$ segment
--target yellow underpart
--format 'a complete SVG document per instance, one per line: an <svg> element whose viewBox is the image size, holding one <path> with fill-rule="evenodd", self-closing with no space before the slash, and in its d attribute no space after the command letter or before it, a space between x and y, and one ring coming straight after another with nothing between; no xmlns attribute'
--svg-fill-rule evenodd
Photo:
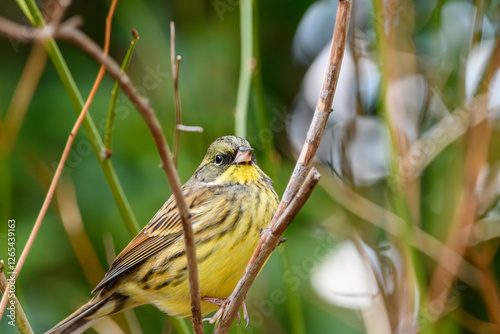
<svg viewBox="0 0 500 334"><path fill-rule="evenodd" d="M257 166L253 164L235 164L230 166L225 172L214 181L215 184L236 183L244 184L255 181L262 177Z"/></svg>
<svg viewBox="0 0 500 334"><path fill-rule="evenodd" d="M211 256L198 265L201 296L220 298L225 298L231 294L240 278L259 240L259 228L264 228L271 218L270 213L266 215L264 206L257 208L247 208L256 210L256 216L244 215L233 234L228 234L221 238L217 238L210 242L197 247L197 259L204 257L207 252L212 252ZM123 294L134 296L135 303L139 304L152 303L161 310L176 317L186 317L191 315L188 279L176 286L172 284L157 290L153 289L178 273L180 269L186 265L186 258L183 256L170 263L169 269L165 275L159 275L150 279L148 283L153 288L146 291L142 289L134 282L128 282L122 285L120 289ZM140 271L138 277L143 277L152 266L161 264L166 254L159 253L156 259L151 259L150 266ZM203 316L218 309L218 306L202 301L201 306ZM235 245L235 241L244 234L252 218L255 218L253 230ZM167 251L175 253L184 248L183 242L178 242Z"/></svg>
<svg viewBox="0 0 500 334"><path fill-rule="evenodd" d="M197 234L197 238L205 238L211 235L216 237L208 242L197 245L198 267L201 295L206 297L225 298L229 296L234 289L254 251L259 240L259 229L267 227L276 209L278 200L275 194L256 186L251 185L245 192L244 201L232 205L236 208L241 204L244 215L238 215L239 210L235 210L216 228ZM145 289L143 284L137 284L153 267L164 268L166 260L172 255L184 250L184 240L180 240L147 260L147 261L128 282L123 282L118 291L124 295L133 296L133 303L137 305L151 303L166 313L178 317L186 317L191 315L189 295L189 287L187 277L178 285L174 284L175 280L165 287L155 288L175 277L186 267L186 257L184 256L168 261L168 268L164 274L159 273L151 276L147 282L149 288ZM223 197L217 197L208 206L197 208L201 211L195 213L210 219L197 221L194 226L195 233L209 224L220 221L225 212L224 208L227 204ZM233 180L243 180L243 176L253 175L247 172L252 166L242 165L240 170L234 168L232 173ZM216 310L218 306L202 301L201 306L203 316ZM236 218L238 223L233 232L221 234ZM260 194L259 206L254 206L257 192Z"/></svg>

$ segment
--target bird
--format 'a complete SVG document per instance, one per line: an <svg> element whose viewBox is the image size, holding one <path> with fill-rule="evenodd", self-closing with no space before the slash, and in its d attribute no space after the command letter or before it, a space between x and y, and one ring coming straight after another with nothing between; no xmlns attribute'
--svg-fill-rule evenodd
<svg viewBox="0 0 500 334"><path fill-rule="evenodd" d="M192 225L195 238L200 289L202 316L217 311L213 317L204 319L214 323L222 313L228 297L236 286L259 241L261 231L268 226L279 204L279 198L273 187L271 178L262 171L247 140L234 136L225 136L217 139L210 145L201 163L192 176L181 188L192 218ZM191 316L191 311L187 262L181 218L175 199L172 195L141 231L123 250L112 263L108 272L92 292L94 296L91 300L46 333L53 334L82 333L103 317L146 304L151 304L169 315L180 318ZM243 303L243 316L248 323L248 314Z"/></svg>

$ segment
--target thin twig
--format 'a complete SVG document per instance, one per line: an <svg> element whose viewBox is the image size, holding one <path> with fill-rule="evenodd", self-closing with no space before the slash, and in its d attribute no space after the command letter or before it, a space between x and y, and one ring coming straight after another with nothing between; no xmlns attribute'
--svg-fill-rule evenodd
<svg viewBox="0 0 500 334"><path fill-rule="evenodd" d="M180 135L181 131L190 132L203 132L203 128L196 126L188 126L181 124L182 120L182 117L179 88L179 73L181 61L181 56L179 55L176 56L175 39L175 25L172 20L170 23L170 50L171 66L174 91L175 114L176 124L174 130L173 153L173 157L174 165L177 167L180 146Z"/></svg>
<svg viewBox="0 0 500 334"><path fill-rule="evenodd" d="M319 174L315 169L311 170L313 160L324 132L331 109L340 71L346 44L351 12L351 0L339 0L337 14L330 52L324 80L312 122L309 128L305 142L294 170L278 208L266 232L263 233L256 249L233 293L228 298L228 306L222 315L214 332L220 334L228 331L249 289L265 262L279 242L280 237L294 216L290 214L291 204L297 202L297 198L304 191L303 187L307 187L305 180L316 185Z"/></svg>
<svg viewBox="0 0 500 334"><path fill-rule="evenodd" d="M188 266L191 300L191 307L193 315L193 325L196 333L203 333L200 303L201 299L196 258L196 249L190 214L184 197L182 192L179 178L172 160L170 151L159 122L148 100L138 95L128 76L122 72L115 61L102 52L98 45L82 32L74 28L74 25L65 25L65 30L61 24L61 28L55 35L68 40L75 44L104 66L111 77L118 80L123 91L136 106L146 122L151 132L159 152L162 163L162 168L165 172L168 180L170 188L174 196L181 215L183 227Z"/></svg>
<svg viewBox="0 0 500 334"><path fill-rule="evenodd" d="M49 28L33 29L14 22L10 20L0 17L0 34L13 38L22 42L27 42L32 41L37 39L42 40L49 38L53 33L53 29Z"/></svg>
<svg viewBox="0 0 500 334"><path fill-rule="evenodd" d="M65 163L69 154L76 135L86 115L90 105L105 73L105 67L101 66L89 96L82 110L75 123L69 136L65 147L50 186L29 238L20 256L11 278L15 280L18 278L25 261L28 255L36 237L44 217L50 204L60 177L64 168ZM113 0L111 5L106 23L106 34L104 53L107 54L109 49L109 42L111 26L111 20L116 6L117 0ZM2 318L7 302L7 294L4 294L0 302L0 319ZM11 282L9 280L6 290L10 288Z"/></svg>
<svg viewBox="0 0 500 334"><path fill-rule="evenodd" d="M33 331L24 311L22 307L15 294L16 293L12 293L9 299L10 299L11 306L14 302L15 317L15 321L20 332L24 334L33 334ZM4 267L3 259L0 263L0 290L3 295L7 296L11 293L7 289L10 285L3 271Z"/></svg>
<svg viewBox="0 0 500 334"><path fill-rule="evenodd" d="M103 155L105 160L111 157L112 151L112 138L114 125L114 121L116 114L116 106L118 99L120 88L119 84L117 80L116 80L112 91L109 109L107 119L104 138L104 142L105 150ZM121 70L124 72L128 69L136 44L139 39L139 35L136 29L132 29L132 35L133 37L121 66Z"/></svg>
<svg viewBox="0 0 500 334"><path fill-rule="evenodd" d="M173 154L174 165L177 166L179 152L180 140L180 131L179 126L181 123L181 111L179 91L178 83L181 57L180 55L176 56L175 47L175 24L172 20L170 23L170 51L171 65L172 75L174 90L175 114L176 124L174 131Z"/></svg>

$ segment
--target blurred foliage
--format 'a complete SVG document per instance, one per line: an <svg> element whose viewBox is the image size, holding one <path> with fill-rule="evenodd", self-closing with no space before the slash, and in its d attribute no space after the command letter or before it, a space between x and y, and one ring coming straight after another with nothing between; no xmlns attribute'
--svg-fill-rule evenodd
<svg viewBox="0 0 500 334"><path fill-rule="evenodd" d="M234 133L234 120L240 57L239 11L236 1L143 1L119 0L114 20L109 54L120 63L131 40L130 30L136 28L140 36L128 73L139 92L149 98L161 122L168 141L172 144L175 115L169 51L169 21L176 22L176 50L182 57L179 82L183 124L204 127L204 133L181 133L178 173L183 183L190 177L200 162L208 145L217 137ZM350 226L355 226L369 244L375 244L385 233L348 212L319 186L285 234L288 241L277 249L251 289L247 301L251 321L249 329L233 326L231 333L366 333L361 313L357 311L327 304L314 292L309 281L310 272L333 247L350 236ZM21 253L43 201L47 187L75 119L73 108L54 68L49 60L30 104L14 148L10 153L0 152L0 258L6 259L6 221L11 218L16 220L17 256ZM248 139L254 146L259 163L273 179L278 195L283 193L294 165L286 134L284 113L291 109L306 69L293 63L291 53L293 36L301 18L313 1L277 1L254 3L258 65L263 87L253 89L249 104ZM16 286L16 291L35 333L43 332L61 320L90 298L91 286L85 277L55 208L48 212ZM140 115L122 94L118 100L112 159L123 188L141 227L145 225L170 194L153 139ZM103 238L106 233L111 233L117 253L131 241L95 156L82 129L76 138L61 179L74 182L78 204L86 231L103 267L108 268ZM421 181L421 228L445 242L454 212L463 169L465 139L459 139L442 152L425 171ZM0 43L0 116L4 117L32 46L2 37ZM432 54L438 41L433 36L441 27L440 9L450 0L428 2L427 6L415 3L413 42L420 52ZM483 321L488 321L488 312L478 291L465 287L457 298L465 300L460 309L437 323L429 332L468 333L456 319L463 310ZM101 45L109 2L74 1L64 17L82 16L84 20L82 30ZM99 67L79 49L65 42L57 41L84 98L89 93ZM113 80L106 76L89 110L103 136ZM151 305L135 310L144 333L160 333L165 327L165 315ZM459 70L447 80L443 98L448 108L452 109L464 101ZM380 182L368 187L358 187L357 192L384 204L388 192L386 182ZM11 1L0 3L1 15L17 22L28 24L19 8ZM265 155L262 134L263 126L278 123L272 132L275 152ZM461 66L461 50L452 50L445 58L453 69ZM422 256L424 282L429 279L436 262ZM498 1L474 1L483 3L498 22ZM0 333L15 333L4 319L0 324ZM493 268L497 275L500 263L495 254ZM268 121L263 121L258 116L263 107ZM382 115L384 104L377 104L376 114ZM214 325L206 325L207 333ZM375 35L373 27L367 33Z"/></svg>

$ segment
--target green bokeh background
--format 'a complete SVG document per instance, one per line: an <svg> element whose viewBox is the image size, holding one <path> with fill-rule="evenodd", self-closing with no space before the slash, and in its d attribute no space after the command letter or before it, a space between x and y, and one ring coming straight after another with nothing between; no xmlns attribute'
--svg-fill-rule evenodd
<svg viewBox="0 0 500 334"><path fill-rule="evenodd" d="M128 73L139 92L148 97L162 125L168 141L172 145L175 116L170 64L169 22L176 22L176 48L182 59L179 81L183 124L203 127L204 133L181 133L178 173L182 182L188 180L200 162L209 144L218 137L234 133L234 120L240 65L240 19L238 2L234 0L176 1L120 0L114 15L110 54L118 63L123 60L131 39L131 29L136 28L140 36ZM247 330L233 327L230 333L366 333L362 317L358 312L328 305L313 292L309 279L310 270L330 248L347 237L353 226L371 246L387 234L347 212L318 186L310 199L286 232L287 242L276 250L252 287L247 299L251 323ZM290 53L293 36L302 16L313 1L292 0L254 1L256 45L258 51L257 68L262 77L262 97L254 89L250 96L247 136L263 169L273 178L276 191L282 195L294 166L284 125L284 114L291 109L306 69L293 64ZM7 259L6 223L9 218L16 220L17 256L21 253L44 200L48 178L40 178L40 166L45 165L54 171L76 117L72 104L52 64L49 59L12 152L0 156L0 259ZM16 291L35 333L43 333L91 298L92 287L85 277L58 216L50 208L16 285ZM112 161L129 202L142 228L171 194L152 136L137 110L121 94L115 123ZM61 179L73 181L84 226L103 267L107 268L103 236L112 235L117 253L132 240L119 213L106 180L82 128L76 138ZM457 193L462 181L466 141L462 137L440 153L424 172L421 179L421 199L422 229L445 242L457 202ZM0 37L0 115L4 118L32 45ZM409 43L423 57L438 54L435 34L440 28L440 8L452 1L440 0L425 18L419 5L425 3L416 1L414 40ZM65 18L78 15L84 19L83 31L102 46L104 38L105 20L110 2L75 0L67 10ZM63 41L57 42L80 91L86 99L100 67L79 49ZM89 110L102 136L114 81L106 75ZM144 333L169 333L165 315L150 305L135 310ZM480 292L466 286L459 294L460 309L484 321L489 320ZM442 88L446 107L451 110L463 102L462 77L452 74ZM381 181L370 187L355 189L361 194L393 210L386 181ZM0 15L23 24L29 24L13 0L0 1ZM443 317L428 333L468 333L451 317ZM423 269L423 281L428 283L436 262L419 253L415 257ZM486 1L486 7L497 26L500 18L498 0ZM496 128L490 146L490 161L498 161L499 132ZM442 58L455 69L463 66L462 55L458 52ZM274 128L272 143L261 137L264 130L271 129L270 121L281 126ZM422 120L419 129L423 132L437 122L431 116ZM0 333L17 333L3 318L0 324ZM296 277L296 291L287 290L286 277ZM259 98L263 98L263 105L267 120L259 118ZM271 156L262 149L261 142L272 144L274 148ZM500 263L497 253L491 266L497 276ZM373 113L384 116L382 102ZM436 202L441 203L440 210L432 210ZM214 325L205 324L208 334ZM435 69L421 68L424 73Z"/></svg>
<svg viewBox="0 0 500 334"><path fill-rule="evenodd" d="M121 63L129 44L131 28L137 29L140 37L128 72L135 86L149 98L162 125L168 141L172 143L175 120L169 49L169 21L176 22L176 48L182 59L179 81L183 124L203 126L204 133L182 133L178 170L181 182L185 182L197 167L209 143L218 137L234 133L234 111L236 103L240 55L239 8L231 1L220 1L228 10L219 16L212 1L140 1L120 0L115 13L109 54ZM3 184L2 202L10 204L7 212L1 212L2 228L8 218L16 219L17 257L21 253L43 201L45 194L36 171L40 161L54 171L76 117L73 108L54 68L49 59L26 116L15 147L5 165L3 180L9 180L10 184ZM59 219L50 208L16 285L16 292L36 334L48 329L90 298L92 287L85 278ZM137 110L121 95L115 125L112 159L123 188L140 225L144 226L169 196L170 192L152 136ZM311 1L276 1L272 3L262 3L254 10L258 15L258 39L267 117L288 111L299 88L304 69L293 64L290 55L291 42L298 22ZM82 128L76 138L62 178L73 180L85 228L104 268L108 267L105 257L103 234L112 234L117 252L131 240L123 223L99 165ZM258 302L266 299L274 288L285 294L280 261L282 250L272 257L248 296L249 313L254 319L246 333L290 332L286 302L279 298L277 306L260 308ZM311 207L331 203L319 189L287 233L291 262L299 264L317 245L315 227L328 213L311 215ZM0 109L3 116L8 106L32 45L0 38ZM109 2L74 1L67 11L66 17L78 15L84 18L83 31L102 46ZM57 41L82 94L86 98L97 75L98 65L80 50L65 42ZM300 284L300 294L306 301L307 332L320 332L339 325L343 332L358 332L338 320L331 320L332 310L326 308L311 294L308 280ZM262 150L256 150L257 158L274 179L277 192L282 194L292 170L284 130L273 134L277 145L277 164L269 171L270 163ZM89 111L103 136L103 123L106 118L113 81L106 75ZM152 306L136 309L144 333L159 333L165 324L165 316ZM0 15L21 23L28 23L14 1L0 2ZM248 138L258 138L256 105L250 97ZM16 333L4 318L0 325L0 333ZM5 238L2 234L0 257L6 258ZM161 72L158 81L149 75L151 71ZM139 88L155 84L155 88L143 90ZM281 115L278 124L285 125Z"/></svg>

